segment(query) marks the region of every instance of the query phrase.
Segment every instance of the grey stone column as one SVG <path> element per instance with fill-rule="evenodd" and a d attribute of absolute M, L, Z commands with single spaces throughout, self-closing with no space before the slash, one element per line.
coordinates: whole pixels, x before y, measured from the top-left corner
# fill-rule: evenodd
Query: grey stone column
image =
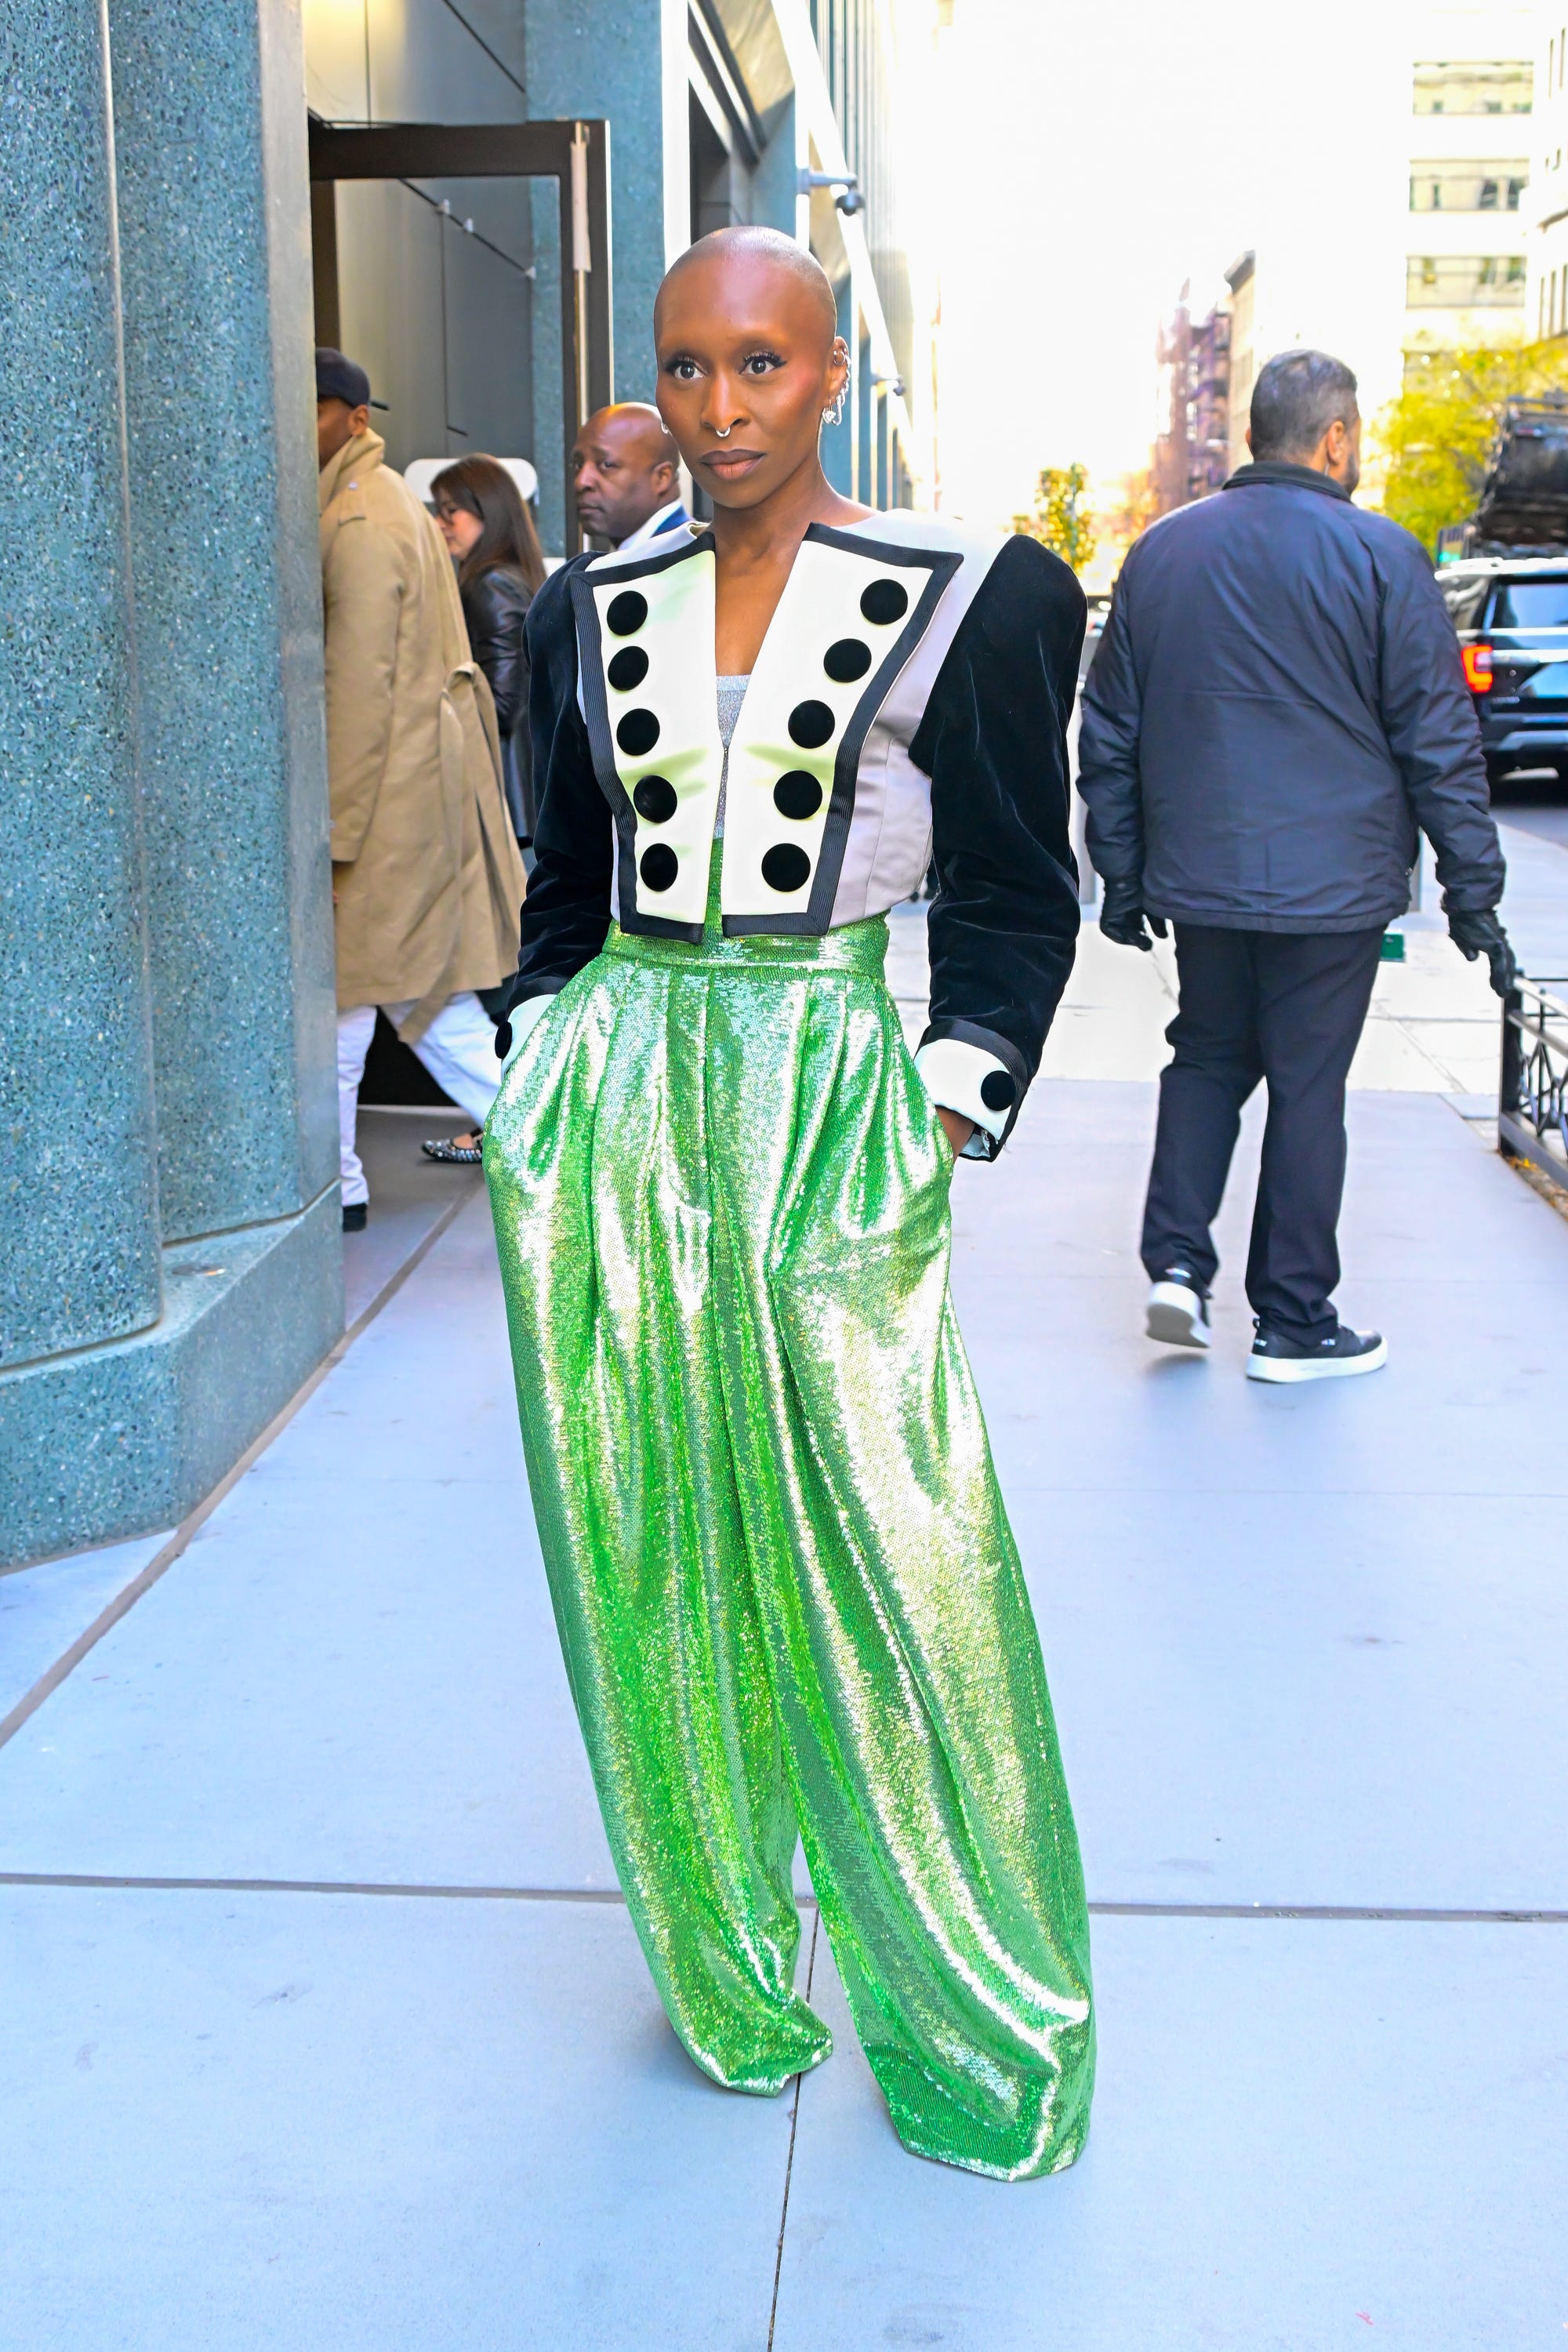
<path fill-rule="evenodd" d="M 614 342 L 616 398 L 650 399 L 654 383 L 651 324 L 653 299 L 664 271 L 663 0 L 523 0 L 529 114 L 536 120 L 605 117 L 610 121 L 614 275 Z M 535 321 L 547 317 L 542 283 L 536 287 Z"/>
<path fill-rule="evenodd" d="M 158 1320 L 161 1291 L 135 748 L 113 175 L 105 20 L 90 0 L 0 0 L 0 1365 L 24 1362 L 128 1335 Z"/>
<path fill-rule="evenodd" d="M 163 1224 L 166 1239 L 211 1234 L 296 1213 L 337 1176 L 333 972 L 321 663 L 310 239 L 302 60 L 297 8 L 287 0 L 110 0 L 126 350 L 126 386 Z"/>
<path fill-rule="evenodd" d="M 316 517 L 305 114 L 298 0 L 110 0 L 116 139 L 111 136 L 103 14 L 88 0 L 0 0 L 0 875 L 7 951 L 0 980 L 7 1263 L 14 1294 L 0 1308 L 11 1368 L 0 1370 L 0 1565 L 176 1522 L 225 1474 L 342 1331 L 332 963 Z"/>

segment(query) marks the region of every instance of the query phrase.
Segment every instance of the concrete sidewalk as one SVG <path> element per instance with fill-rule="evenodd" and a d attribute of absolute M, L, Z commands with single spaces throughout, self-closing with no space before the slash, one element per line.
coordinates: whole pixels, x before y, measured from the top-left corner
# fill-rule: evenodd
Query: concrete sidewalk
<path fill-rule="evenodd" d="M 527 1502 L 487 1207 L 459 1173 L 400 1207 L 428 1253 L 175 1561 L 0 1750 L 0 1918 L 7 1959 L 0 2063 L 0 2347 L 17 2352 L 860 2352 L 876 2344 L 1071 2352 L 1305 2351 L 1372 2340 L 1422 2352 L 1499 2352 L 1560 2340 L 1568 2315 L 1561 2219 L 1568 2187 L 1567 1601 L 1556 1543 L 1568 1482 L 1568 1229 L 1433 1091 L 1355 1096 L 1343 1306 L 1391 1334 L 1388 1372 L 1329 1389 L 1266 1391 L 1240 1377 L 1249 1328 L 1238 1286 L 1257 1119 L 1226 1213 L 1214 1359 L 1174 1359 L 1142 1343 L 1134 1235 L 1154 1106 L 1149 1082 L 1043 1081 L 1001 1163 L 956 1176 L 955 1286 L 1043 1632 L 1094 1899 L 1103 2071 L 1089 2153 L 1071 2175 L 1016 2188 L 907 2158 L 889 2132 L 809 1909 L 801 1966 L 838 2040 L 833 2063 L 776 2103 L 725 2095 L 695 2073 L 668 2036 L 618 1899 L 563 1677 Z M 0 1579 L 0 1627 L 29 1675 L 146 1548 Z M 918 1012 L 917 941 L 904 938 L 896 984 Z"/>

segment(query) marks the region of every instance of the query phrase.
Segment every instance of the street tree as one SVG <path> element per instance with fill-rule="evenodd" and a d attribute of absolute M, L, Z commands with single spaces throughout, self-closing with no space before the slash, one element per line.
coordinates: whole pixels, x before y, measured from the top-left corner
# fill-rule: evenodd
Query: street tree
<path fill-rule="evenodd" d="M 1510 398 L 1568 389 L 1568 348 L 1560 341 L 1542 341 L 1494 349 L 1407 353 L 1403 389 L 1376 418 L 1376 439 L 1386 467 L 1383 499 L 1383 512 L 1412 531 L 1435 556 L 1438 531 L 1468 517 L 1477 505 L 1505 404 Z"/>
<path fill-rule="evenodd" d="M 1076 462 L 1064 468 L 1046 468 L 1040 473 L 1032 511 L 1013 517 L 1013 531 L 1032 537 L 1068 564 L 1077 572 L 1081 572 L 1092 559 L 1099 541 L 1094 520 L 1087 503 L 1088 478 L 1086 467 Z"/>

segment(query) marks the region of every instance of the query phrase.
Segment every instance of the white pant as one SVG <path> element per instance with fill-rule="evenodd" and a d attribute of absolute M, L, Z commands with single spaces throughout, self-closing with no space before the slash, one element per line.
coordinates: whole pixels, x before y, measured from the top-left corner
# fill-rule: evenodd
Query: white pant
<path fill-rule="evenodd" d="M 482 1125 L 498 1091 L 504 1066 L 495 1053 L 495 1027 L 475 994 L 465 992 L 447 1001 L 412 1049 L 428 1072 L 479 1126 Z M 339 1012 L 337 1028 L 342 1198 L 344 1206 L 368 1202 L 365 1173 L 355 1149 L 359 1089 L 374 1031 L 377 1007 L 369 1004 Z M 382 1006 L 395 1028 L 408 1016 L 412 1002 Z"/>

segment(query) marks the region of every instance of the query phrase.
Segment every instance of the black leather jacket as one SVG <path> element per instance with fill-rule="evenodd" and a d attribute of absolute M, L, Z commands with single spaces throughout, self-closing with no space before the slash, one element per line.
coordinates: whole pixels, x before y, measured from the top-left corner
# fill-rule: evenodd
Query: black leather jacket
<path fill-rule="evenodd" d="M 460 593 L 471 649 L 491 688 L 502 745 L 504 785 L 514 830 L 524 844 L 532 841 L 535 812 L 528 734 L 529 661 L 523 625 L 533 593 L 521 572 L 510 566 L 495 566 L 461 585 Z"/>

